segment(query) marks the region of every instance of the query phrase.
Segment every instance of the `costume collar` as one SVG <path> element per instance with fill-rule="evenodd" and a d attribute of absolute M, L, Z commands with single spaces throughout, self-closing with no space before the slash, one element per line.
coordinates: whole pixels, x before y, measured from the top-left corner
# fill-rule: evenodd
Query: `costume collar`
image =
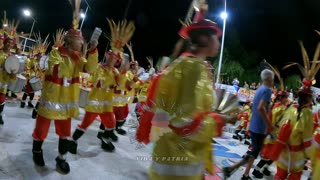
<path fill-rule="evenodd" d="M 184 52 L 179 56 L 184 57 L 196 57 L 196 55 L 192 53 L 188 52 Z"/>
<path fill-rule="evenodd" d="M 77 62 L 80 61 L 80 52 L 76 51 L 75 51 L 72 53 L 68 53 L 66 49 L 67 48 L 61 47 L 59 47 L 59 51 L 61 55 L 62 56 L 66 57 L 70 57 L 73 61 Z"/>

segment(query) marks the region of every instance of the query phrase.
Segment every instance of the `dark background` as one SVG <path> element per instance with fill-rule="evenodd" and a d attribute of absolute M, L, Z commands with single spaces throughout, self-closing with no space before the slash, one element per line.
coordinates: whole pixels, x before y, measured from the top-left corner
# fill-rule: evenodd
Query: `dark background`
<path fill-rule="evenodd" d="M 228 28 L 235 28 L 239 34 L 241 43 L 248 51 L 256 51 L 259 55 L 257 59 L 257 66 L 264 57 L 272 64 L 281 66 L 285 63 L 295 61 L 301 62 L 301 54 L 297 41 L 302 39 L 309 53 L 313 58 L 313 53 L 319 38 L 313 29 L 320 29 L 320 0 L 270 0 L 266 1 L 246 0 L 227 0 L 228 11 L 227 28 L 226 38 L 228 38 Z M 184 19 L 190 4 L 192 0 L 87 0 L 90 6 L 89 10 L 82 29 L 85 37 L 90 38 L 92 32 L 96 26 L 102 28 L 105 32 L 109 32 L 106 18 L 122 20 L 129 2 L 130 2 L 126 18 L 135 21 L 136 27 L 136 31 L 132 40 L 135 56 L 143 67 L 147 64 L 146 56 L 152 56 L 156 59 L 162 56 L 171 54 L 174 45 L 178 38 L 177 32 L 181 26 L 178 19 Z M 29 8 L 37 22 L 35 26 L 35 32 L 40 31 L 43 36 L 49 33 L 54 33 L 56 29 L 61 27 L 68 29 L 70 26 L 72 18 L 72 8 L 68 0 L 0 0 L 0 12 L 7 11 L 7 16 L 9 19 L 16 18 L 21 18 L 22 21 L 18 31 L 29 32 L 33 21 L 22 16 L 22 8 Z M 209 18 L 217 22 L 222 29 L 222 20 L 218 17 L 223 8 L 223 0 L 209 0 Z M 106 38 L 101 37 L 100 40 L 99 50 L 101 57 L 108 44 Z M 87 4 L 82 0 L 82 4 L 81 9 L 85 10 Z"/>

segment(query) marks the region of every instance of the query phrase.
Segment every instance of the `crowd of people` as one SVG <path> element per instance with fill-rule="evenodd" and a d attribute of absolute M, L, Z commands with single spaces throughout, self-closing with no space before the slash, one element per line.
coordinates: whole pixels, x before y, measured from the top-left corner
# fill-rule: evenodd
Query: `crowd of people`
<path fill-rule="evenodd" d="M 102 121 L 97 136 L 101 141 L 101 149 L 112 153 L 116 148 L 113 143 L 118 141 L 118 135 L 126 135 L 126 131 L 123 127 L 129 112 L 129 104 L 135 110 L 135 103 L 139 102 L 138 116 L 139 122 L 136 137 L 140 143 L 148 144 L 154 142 L 149 178 L 153 180 L 181 179 L 186 180 L 204 179 L 204 171 L 214 175 L 212 156 L 212 138 L 221 136 L 225 123 L 235 123 L 238 118 L 241 122 L 233 137 L 240 140 L 244 138 L 249 146 L 248 151 L 238 163 L 223 169 L 225 179 L 242 165 L 247 164 L 245 172 L 241 179 L 251 179 L 249 172 L 255 160 L 261 153 L 262 158 L 253 171 L 253 175 L 257 178 L 271 175 L 268 166 L 275 162 L 277 169 L 275 179 L 300 179 L 307 159 L 312 161 L 314 179 L 320 178 L 320 130 L 318 126 L 319 110 L 312 111 L 313 101 L 312 83 L 319 68 L 319 64 L 305 60 L 303 86 L 299 89 L 297 101 L 288 103 L 288 92 L 282 85 L 280 89 L 272 91 L 275 74 L 282 83 L 279 71 L 272 67 L 261 72 L 261 83 L 249 85 L 245 83 L 249 88 L 256 89 L 256 93 L 252 102 L 246 102 L 242 111 L 238 112 L 238 104 L 233 104 L 228 111 L 216 111 L 217 99 L 221 99 L 221 91 L 213 87 L 212 65 L 206 61 L 206 57 L 216 57 L 220 47 L 219 38 L 222 32 L 214 21 L 205 19 L 208 5 L 204 2 L 191 24 L 185 24 L 179 32 L 181 38 L 178 42 L 174 54 L 175 59 L 170 65 L 170 59 L 160 61 L 156 72 L 151 59 L 147 78 L 142 78 L 141 69 L 134 56 L 129 42 L 135 31 L 134 23 L 127 21 L 117 23 L 108 19 L 111 32 L 111 49 L 105 53 L 105 61 L 98 64 L 98 39 L 91 39 L 88 47 L 84 44 L 84 39 L 78 27 L 80 1 L 76 1 L 72 27 L 66 32 L 58 30 L 54 37 L 55 42 L 48 56 L 47 67 L 41 68 L 40 61 L 48 47 L 48 43 L 40 38 L 29 53 L 23 72 L 17 72 L 9 65 L 13 63 L 11 49 L 20 49 L 16 31 L 17 25 L 9 22 L 7 27 L 3 27 L 0 48 L 0 124 L 4 125 L 3 112 L 9 84 L 18 81 L 21 73 L 25 76 L 26 82 L 20 107 L 24 109 L 29 96 L 28 107 L 33 108 L 32 117 L 36 119 L 32 134 L 33 142 L 31 151 L 35 165 L 45 167 L 42 145 L 46 138 L 52 121 L 55 126 L 55 131 L 59 138 L 56 165 L 58 171 L 65 174 L 70 173 L 70 167 L 66 159 L 67 153 L 77 154 L 77 148 L 81 143 L 80 139 L 98 115 Z M 90 90 L 86 98 L 84 118 L 71 135 L 71 119 L 79 116 L 80 76 L 84 73 L 90 74 Z M 40 81 L 41 96 L 35 106 L 31 103 Z M 182 157 L 183 161 L 173 160 L 169 157 Z M 123 53 L 126 45 L 131 54 Z M 275 93 L 275 100 L 271 100 L 272 93 Z M 31 81 L 34 77 L 39 81 Z"/>

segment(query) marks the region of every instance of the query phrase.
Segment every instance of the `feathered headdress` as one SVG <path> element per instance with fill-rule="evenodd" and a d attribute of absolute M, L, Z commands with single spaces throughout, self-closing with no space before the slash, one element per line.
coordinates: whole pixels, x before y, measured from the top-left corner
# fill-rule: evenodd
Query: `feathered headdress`
<path fill-rule="evenodd" d="M 29 57 L 33 57 L 39 53 L 39 51 L 36 45 L 33 45 L 33 46 L 29 48 Z"/>
<path fill-rule="evenodd" d="M 35 35 L 37 43 L 36 47 L 38 52 L 37 51 L 37 55 L 38 53 L 45 54 L 50 43 L 49 41 L 48 43 L 49 33 L 46 37 L 45 40 L 42 39 L 40 33 L 39 33 Z"/>
<path fill-rule="evenodd" d="M 5 28 L 4 29 L 4 37 L 5 41 L 7 39 L 13 40 L 15 43 L 17 36 L 17 32 L 16 30 L 19 24 L 19 21 L 11 20 L 13 21 L 8 21 L 7 27 Z"/>
<path fill-rule="evenodd" d="M 83 39 L 83 37 L 81 32 L 82 31 L 78 29 L 79 25 L 80 17 L 80 8 L 81 0 L 74 0 L 75 3 L 74 4 L 73 20 L 72 22 L 71 29 L 67 31 L 66 37 L 77 38 Z M 69 0 L 71 4 L 72 4 L 72 0 Z"/>
<path fill-rule="evenodd" d="M 201 29 L 205 28 L 208 29 L 212 29 L 216 31 L 218 36 L 220 36 L 222 33 L 221 29 L 218 27 L 216 23 L 210 20 L 206 19 L 205 19 L 207 11 L 208 11 L 208 5 L 205 0 L 200 0 L 198 3 L 197 11 L 192 23 L 191 22 L 190 18 L 186 18 L 185 22 L 183 22 L 180 20 L 179 19 L 180 22 L 183 26 L 181 30 L 180 29 L 179 34 L 182 38 L 187 39 L 189 36 L 189 32 L 192 30 L 197 29 Z M 192 7 L 194 4 L 193 2 Z"/>
<path fill-rule="evenodd" d="M 0 39 L 4 40 L 2 39 L 4 39 L 4 35 L 5 29 L 9 28 L 8 27 L 8 19 L 6 17 L 6 11 L 4 11 L 4 16 L 2 20 L 2 26 L 0 30 Z"/>
<path fill-rule="evenodd" d="M 133 50 L 133 46 L 131 42 L 129 43 L 130 44 L 126 43 L 126 47 L 127 47 L 130 53 L 131 59 L 131 63 L 135 62 L 135 60 Z"/>
<path fill-rule="evenodd" d="M 290 63 L 283 68 L 284 69 L 295 65 L 298 67 L 302 74 L 304 78 L 302 84 L 304 85 L 300 88 L 299 93 L 308 94 L 312 94 L 311 86 L 316 83 L 315 77 L 320 68 L 319 60 L 320 48 L 320 42 L 318 43 L 313 59 L 313 61 L 310 61 L 307 53 L 302 42 L 300 41 L 299 43 L 300 45 L 303 58 L 304 66 L 303 66 L 298 63 Z"/>
<path fill-rule="evenodd" d="M 113 20 L 111 20 L 107 19 L 110 28 L 111 34 L 111 45 L 112 51 L 122 54 L 123 52 L 123 47 L 129 42 L 133 35 L 135 30 L 135 26 L 133 21 L 129 21 L 125 20 L 116 24 Z"/>
<path fill-rule="evenodd" d="M 58 48 L 63 46 L 64 44 L 64 40 L 66 33 L 63 29 L 58 29 L 55 34 L 54 36 L 53 34 L 54 43 L 53 48 Z"/>
<path fill-rule="evenodd" d="M 266 62 L 266 63 L 271 69 L 277 77 L 279 80 L 280 85 L 280 89 L 277 93 L 277 96 L 289 96 L 288 92 L 285 91 L 285 88 L 283 78 L 282 78 L 279 70 L 277 69 L 279 68 L 274 67 L 270 64 Z"/>

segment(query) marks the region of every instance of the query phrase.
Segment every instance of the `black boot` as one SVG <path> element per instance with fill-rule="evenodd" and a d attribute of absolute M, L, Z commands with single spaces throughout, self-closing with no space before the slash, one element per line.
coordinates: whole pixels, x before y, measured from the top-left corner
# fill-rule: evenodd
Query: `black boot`
<path fill-rule="evenodd" d="M 270 176 L 271 174 L 270 169 L 269 171 L 268 167 L 265 167 L 262 173 L 266 176 Z"/>
<path fill-rule="evenodd" d="M 39 103 L 38 101 L 35 107 L 32 112 L 32 118 L 35 119 L 36 119 L 37 115 L 38 105 L 39 107 Z"/>
<path fill-rule="evenodd" d="M 25 102 L 21 102 L 20 108 L 24 108 L 25 106 Z"/>
<path fill-rule="evenodd" d="M 250 141 L 246 139 L 244 142 L 244 144 L 250 146 L 251 144 L 251 142 Z"/>
<path fill-rule="evenodd" d="M 106 151 L 109 152 L 113 152 L 115 149 L 114 145 L 112 144 L 111 139 L 106 132 L 106 130 L 103 134 L 101 141 L 102 145 L 101 143 L 101 148 Z"/>
<path fill-rule="evenodd" d="M 262 179 L 264 175 L 262 175 L 264 174 L 259 171 L 255 169 L 254 170 L 252 173 L 253 174 L 255 178 L 260 179 Z"/>
<path fill-rule="evenodd" d="M 232 138 L 234 139 L 238 139 L 238 136 L 237 135 L 233 135 Z"/>
<path fill-rule="evenodd" d="M 60 155 L 55 159 L 56 161 L 56 166 L 57 170 L 61 171 L 62 173 L 67 174 L 71 171 L 70 170 L 69 164 L 68 164 L 63 156 L 66 155 L 69 149 L 69 140 L 67 139 L 59 139 L 59 145 L 58 150 L 59 148 L 59 153 Z"/>
<path fill-rule="evenodd" d="M 43 157 L 43 153 L 41 148 L 43 143 L 43 141 L 38 141 L 34 140 L 33 143 L 33 150 L 32 148 L 33 155 L 33 159 L 34 163 L 38 166 L 42 166 L 41 167 L 45 166 L 45 163 Z"/>
<path fill-rule="evenodd" d="M 224 178 L 225 180 L 230 177 L 233 173 L 231 168 L 229 167 L 223 167 L 222 171 L 223 171 Z"/>
<path fill-rule="evenodd" d="M 27 94 L 25 92 L 22 97 L 22 99 L 21 103 L 20 108 L 24 108 L 25 106 L 25 102 L 27 98 Z"/>
<path fill-rule="evenodd" d="M 32 101 L 34 97 L 34 93 L 30 93 L 29 95 L 29 99 L 28 106 L 30 108 L 34 108 L 34 104 L 33 106 Z"/>
<path fill-rule="evenodd" d="M 121 135 L 125 135 L 126 133 L 126 131 L 121 128 L 125 122 L 125 120 L 121 121 L 117 121 L 116 124 L 116 129 L 117 133 Z"/>
<path fill-rule="evenodd" d="M 1 113 L 0 115 L 0 125 L 3 125 L 4 123 Z"/>
<path fill-rule="evenodd" d="M 11 97 L 13 98 L 17 98 L 17 95 L 13 92 L 11 92 Z"/>
<path fill-rule="evenodd" d="M 115 132 L 114 134 L 114 129 L 110 129 L 112 130 L 105 130 L 105 132 L 108 138 L 109 137 L 112 141 L 117 142 L 118 140 L 118 136 L 116 136 Z"/>
<path fill-rule="evenodd" d="M 3 125 L 4 123 L 3 119 L 2 114 L 4 108 L 4 104 L 6 103 L 4 103 L 0 105 L 0 125 Z"/>
<path fill-rule="evenodd" d="M 76 129 L 72 136 L 73 140 L 71 142 L 70 140 L 70 145 L 69 152 L 73 154 L 77 154 L 77 148 L 78 144 L 77 146 L 77 141 L 84 133 L 84 131 L 77 129 Z"/>
<path fill-rule="evenodd" d="M 97 138 L 101 140 L 102 137 L 105 129 L 104 125 L 101 123 L 99 129 L 99 131 L 97 135 Z"/>
<path fill-rule="evenodd" d="M 244 144 L 250 146 L 251 145 L 250 136 L 246 135 L 245 134 L 245 139 Z"/>
<path fill-rule="evenodd" d="M 28 103 L 28 108 L 34 108 L 34 106 L 30 100 Z"/>

